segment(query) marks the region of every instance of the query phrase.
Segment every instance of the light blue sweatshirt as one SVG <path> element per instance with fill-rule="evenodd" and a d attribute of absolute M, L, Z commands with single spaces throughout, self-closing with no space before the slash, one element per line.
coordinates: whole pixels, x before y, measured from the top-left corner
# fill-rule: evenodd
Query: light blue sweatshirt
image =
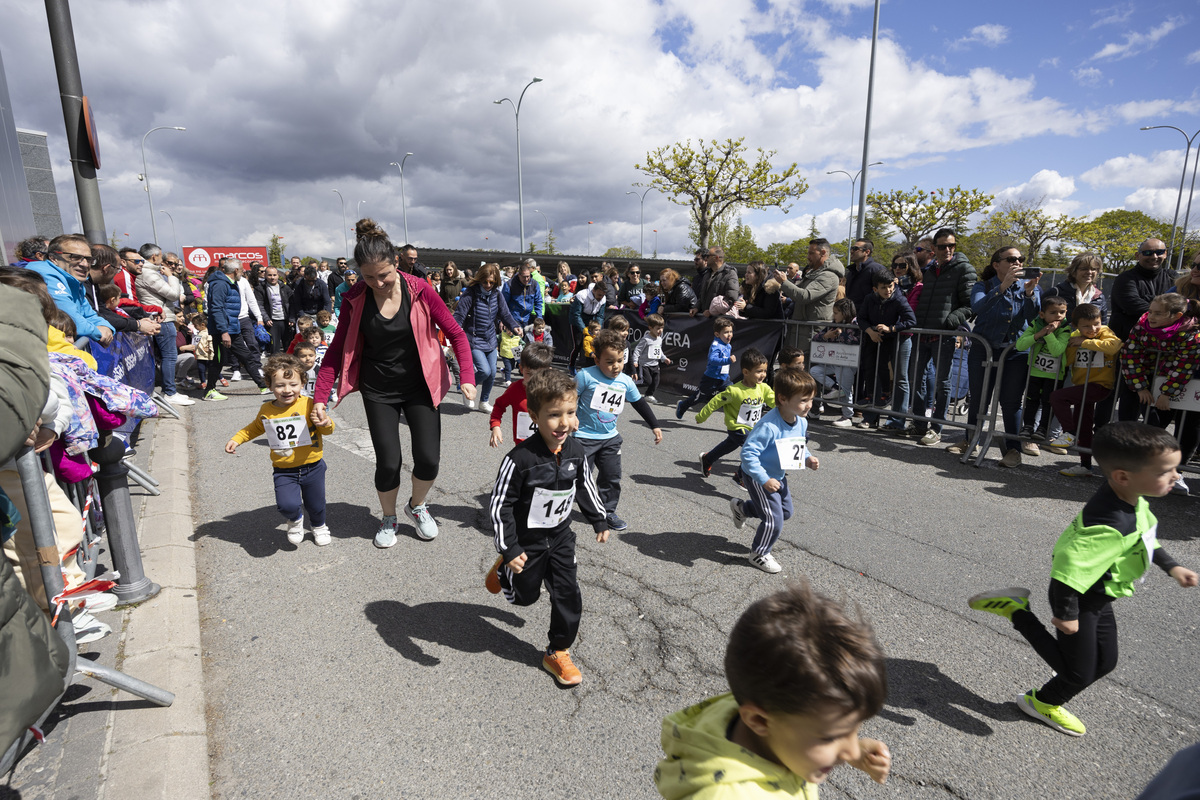
<path fill-rule="evenodd" d="M 798 416 L 794 425 L 788 425 L 776 407 L 770 411 L 759 421 L 742 446 L 741 457 L 742 470 L 761 486 L 773 478 L 782 481 L 786 471 L 782 469 L 775 442 L 782 439 L 797 438 L 807 439 L 807 421 L 803 416 Z M 804 457 L 807 458 L 807 442 L 804 448 Z"/>

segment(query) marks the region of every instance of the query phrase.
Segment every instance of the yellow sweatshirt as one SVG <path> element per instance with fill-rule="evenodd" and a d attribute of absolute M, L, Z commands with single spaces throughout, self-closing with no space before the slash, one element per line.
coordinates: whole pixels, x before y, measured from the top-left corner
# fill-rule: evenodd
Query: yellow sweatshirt
<path fill-rule="evenodd" d="M 77 349 L 62 331 L 52 326 L 48 326 L 48 352 L 53 352 L 80 358 L 93 370 L 97 369 L 97 363 L 95 359 L 90 353 Z"/>
<path fill-rule="evenodd" d="M 1114 384 L 1117 355 L 1124 343 L 1106 326 L 1102 326 L 1095 338 L 1085 339 L 1077 330 L 1071 334 L 1065 354 L 1065 363 L 1072 366 L 1072 385 L 1082 385 L 1086 379 L 1089 384 L 1098 384 L 1112 390 Z M 1094 356 L 1095 362 L 1089 367 L 1090 355 L 1097 352 L 1104 356 Z M 1082 357 L 1079 350 L 1083 351 Z"/>
<path fill-rule="evenodd" d="M 309 397 L 301 397 L 287 407 L 278 407 L 273 400 L 262 405 L 255 420 L 231 437 L 239 446 L 267 432 L 269 442 L 284 444 L 290 441 L 301 441 L 305 431 L 311 440 L 311 445 L 300 445 L 287 449 L 277 449 L 273 446 L 271 452 L 272 466 L 279 468 L 292 468 L 316 463 L 323 458 L 322 436 L 331 434 L 335 428 L 331 419 L 327 426 L 314 426 L 310 419 L 314 401 Z M 272 431 L 268 432 L 265 427 L 266 421 L 272 425 Z"/>

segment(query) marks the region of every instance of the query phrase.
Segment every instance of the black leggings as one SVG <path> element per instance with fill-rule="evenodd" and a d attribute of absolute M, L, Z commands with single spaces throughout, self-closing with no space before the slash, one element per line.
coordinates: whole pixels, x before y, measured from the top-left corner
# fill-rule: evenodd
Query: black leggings
<path fill-rule="evenodd" d="M 1117 626 L 1112 609 L 1112 598 L 1088 593 L 1080 597 L 1078 633 L 1068 635 L 1056 630 L 1056 636 L 1051 634 L 1032 612 L 1023 610 L 1013 612 L 1012 619 L 1014 627 L 1033 647 L 1035 651 L 1056 673 L 1036 694 L 1038 700 L 1053 705 L 1063 705 L 1114 669 L 1118 660 Z"/>
<path fill-rule="evenodd" d="M 427 400 L 394 403 L 376 402 L 363 397 L 363 405 L 376 458 L 375 485 L 378 492 L 388 492 L 400 486 L 402 454 L 399 432 L 400 417 L 402 411 L 409 428 L 413 453 L 412 475 L 418 480 L 431 481 L 438 476 L 440 456 L 440 412 Z"/>

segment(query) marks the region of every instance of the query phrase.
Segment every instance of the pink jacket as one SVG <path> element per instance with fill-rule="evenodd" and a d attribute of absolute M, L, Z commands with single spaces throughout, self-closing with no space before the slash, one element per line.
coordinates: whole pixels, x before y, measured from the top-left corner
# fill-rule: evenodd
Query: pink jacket
<path fill-rule="evenodd" d="M 410 321 L 427 385 L 435 408 L 439 405 L 451 386 L 451 376 L 437 336 L 436 328 L 441 328 L 452 347 L 459 365 L 462 384 L 475 385 L 472 355 L 466 336 L 434 289 L 427 282 L 400 271 L 400 277 L 407 282 L 411 299 Z M 323 358 L 314 389 L 314 397 L 327 397 L 336 380 L 338 403 L 357 388 L 363 339 L 360 329 L 365 294 L 369 289 L 363 280 L 343 294 L 339 323 L 332 343 Z"/>

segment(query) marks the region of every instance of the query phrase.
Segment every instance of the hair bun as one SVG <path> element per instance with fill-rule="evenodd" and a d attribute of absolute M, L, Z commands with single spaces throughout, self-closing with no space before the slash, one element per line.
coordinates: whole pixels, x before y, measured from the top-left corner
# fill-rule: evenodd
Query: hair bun
<path fill-rule="evenodd" d="M 363 218 L 358 221 L 355 228 L 357 240 L 368 237 L 382 237 L 387 238 L 387 234 L 372 218 Z"/>

